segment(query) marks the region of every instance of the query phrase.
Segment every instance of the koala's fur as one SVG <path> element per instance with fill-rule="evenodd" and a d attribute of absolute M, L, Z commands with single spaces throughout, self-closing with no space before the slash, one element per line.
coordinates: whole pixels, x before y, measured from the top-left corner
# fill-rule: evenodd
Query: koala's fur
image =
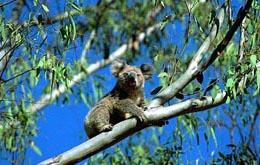
<path fill-rule="evenodd" d="M 112 72 L 114 76 L 118 79 L 116 84 L 114 88 L 97 103 L 89 112 L 85 119 L 84 126 L 87 134 L 89 138 L 91 138 L 102 132 L 105 132 L 111 130 L 114 124 L 134 116 L 138 118 L 142 123 L 146 118 L 143 110 L 146 110 L 144 94 L 143 88 L 145 79 L 151 78 L 153 71 L 153 67 L 147 64 L 143 64 L 139 67 L 128 65 L 122 61 L 116 60 L 112 66 Z"/>

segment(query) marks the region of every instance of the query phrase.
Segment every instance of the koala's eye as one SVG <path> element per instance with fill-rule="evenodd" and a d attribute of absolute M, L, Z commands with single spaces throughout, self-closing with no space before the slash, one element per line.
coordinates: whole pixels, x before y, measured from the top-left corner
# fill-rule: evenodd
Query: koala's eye
<path fill-rule="evenodd" d="M 142 77 L 142 75 L 141 74 L 137 74 L 138 77 Z"/>
<path fill-rule="evenodd" d="M 123 74 L 124 78 L 125 77 L 128 75 L 125 71 Z"/>

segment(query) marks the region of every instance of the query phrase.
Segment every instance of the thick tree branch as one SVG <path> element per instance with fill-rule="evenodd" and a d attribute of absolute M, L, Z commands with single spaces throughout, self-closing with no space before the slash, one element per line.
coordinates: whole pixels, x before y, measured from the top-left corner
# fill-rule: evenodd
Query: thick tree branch
<path fill-rule="evenodd" d="M 192 113 L 205 110 L 210 108 L 215 107 L 225 102 L 226 96 L 226 92 L 219 92 L 214 99 L 210 96 L 209 96 L 198 99 L 190 99 L 173 105 L 168 107 L 161 107 L 152 109 L 146 112 L 148 119 L 145 123 L 138 123 L 135 117 L 121 122 L 115 125 L 114 126 L 112 131 L 108 132 L 102 133 L 91 139 L 59 155 L 39 163 L 39 165 L 62 164 L 74 164 L 93 155 L 98 152 L 103 150 L 124 139 L 130 135 L 152 125 L 157 123 L 158 121 L 162 121 L 188 113 Z"/>

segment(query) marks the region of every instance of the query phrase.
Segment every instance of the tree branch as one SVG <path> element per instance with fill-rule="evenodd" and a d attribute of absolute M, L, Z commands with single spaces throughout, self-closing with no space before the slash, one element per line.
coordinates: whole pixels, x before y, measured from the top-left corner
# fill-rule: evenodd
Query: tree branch
<path fill-rule="evenodd" d="M 242 62 L 244 55 L 244 48 L 245 34 L 245 26 L 244 28 L 246 19 L 247 18 L 243 19 L 242 24 L 240 26 L 240 37 L 239 46 L 239 50 L 238 52 L 239 58 L 238 62 L 241 63 L 242 63 Z"/>
<path fill-rule="evenodd" d="M 93 138 L 92 138 L 85 142 L 59 155 L 39 163 L 39 165 L 62 164 L 74 164 L 93 155 L 98 152 L 103 150 L 124 139 L 130 135 L 152 125 L 156 124 L 158 121 L 162 121 L 188 113 L 192 113 L 205 110 L 210 108 L 215 107 L 225 102 L 226 96 L 226 92 L 223 91 L 217 94 L 215 98 L 209 96 L 198 99 L 190 99 L 167 107 L 163 107 L 155 108 L 145 112 L 147 116 L 148 120 L 144 123 L 138 123 L 135 117 L 121 122 L 115 125 L 114 126 L 112 131 L 102 133 Z"/>
<path fill-rule="evenodd" d="M 95 29 L 91 31 L 89 38 L 85 44 L 83 50 L 81 54 L 81 56 L 80 60 L 83 65 L 84 63 L 86 59 L 85 60 L 86 56 L 86 55 L 92 44 L 92 43 L 94 40 L 96 36 L 96 30 Z"/>

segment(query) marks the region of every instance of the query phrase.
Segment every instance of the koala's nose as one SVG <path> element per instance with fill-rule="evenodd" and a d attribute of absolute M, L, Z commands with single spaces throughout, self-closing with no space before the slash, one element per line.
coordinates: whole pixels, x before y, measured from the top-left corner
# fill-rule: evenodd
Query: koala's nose
<path fill-rule="evenodd" d="M 136 74 L 134 72 L 130 72 L 129 77 L 136 77 Z"/>
<path fill-rule="evenodd" d="M 132 72 L 127 72 L 129 73 L 123 73 L 123 76 L 126 78 L 135 78 L 136 77 L 136 73 Z"/>

